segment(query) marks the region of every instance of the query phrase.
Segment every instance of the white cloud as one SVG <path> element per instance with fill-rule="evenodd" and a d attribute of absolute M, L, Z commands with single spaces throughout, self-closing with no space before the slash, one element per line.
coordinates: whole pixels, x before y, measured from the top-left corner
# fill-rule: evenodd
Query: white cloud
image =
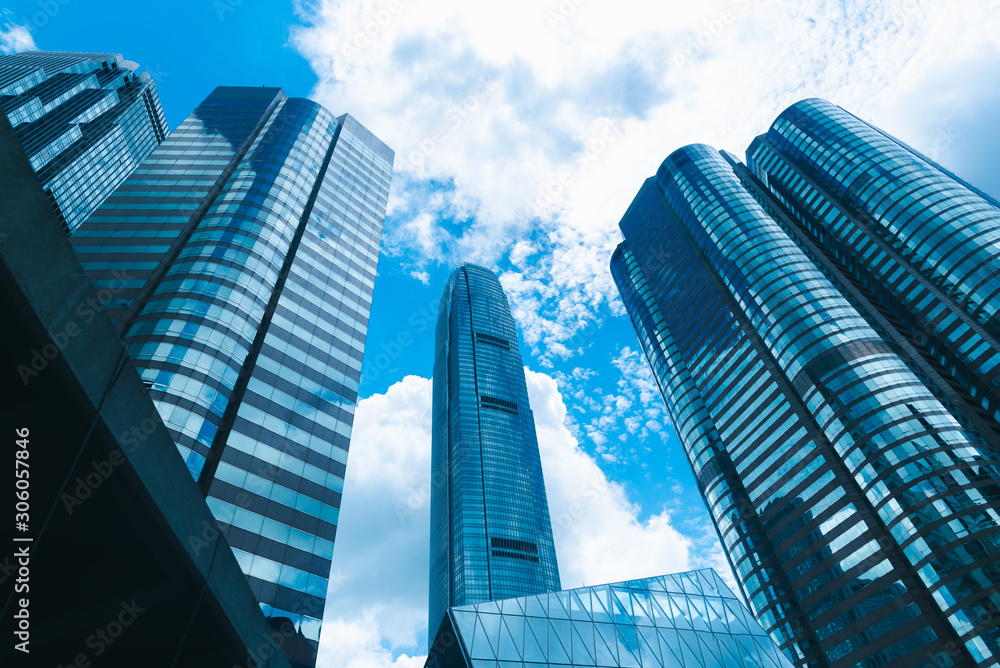
<path fill-rule="evenodd" d="M 411 668 L 422 664 L 426 643 L 429 537 L 431 380 L 409 375 L 383 393 L 360 401 L 357 409 L 333 565 L 339 584 L 329 593 L 318 667 L 323 668 Z M 610 482 L 594 460 L 582 450 L 566 426 L 566 407 L 553 377 L 525 369 L 536 425 L 563 586 L 567 588 L 681 571 L 705 562 L 705 557 L 692 553 L 693 540 L 676 530 L 672 516 L 664 511 L 639 521 L 641 509 L 629 500 L 621 486 Z"/>
<path fill-rule="evenodd" d="M 545 374 L 525 369 L 531 406 L 534 413 L 563 587 L 568 588 L 689 570 L 691 541 L 675 528 L 667 511 L 656 514 L 643 521 L 637 520 L 642 510 L 629 500 L 621 486 L 610 481 L 592 457 L 582 450 L 565 425 L 566 407 L 555 379 Z"/>
<path fill-rule="evenodd" d="M 817 94 L 889 129 L 913 130 L 910 143 L 931 145 L 939 129 L 941 106 L 934 102 L 943 89 L 958 108 L 978 101 L 992 109 L 996 97 L 979 94 L 984 76 L 953 76 L 956 71 L 992 73 L 984 64 L 1000 43 L 1000 11 L 993 0 L 967 0 L 959 10 L 950 4 L 912 0 L 872 3 L 862 0 L 776 1 L 716 0 L 702 3 L 623 0 L 619 2 L 510 0 L 503 3 L 472 3 L 455 0 L 320 0 L 293 39 L 320 76 L 313 96 L 338 111 L 348 110 L 397 150 L 394 193 L 430 189 L 441 196 L 396 198 L 387 232 L 394 253 L 409 251 L 414 265 L 470 259 L 491 265 L 509 251 L 513 267 L 503 282 L 518 313 L 529 345 L 557 360 L 579 352 L 571 339 L 595 321 L 595 307 L 608 303 L 620 314 L 607 264 L 618 235 L 615 226 L 642 182 L 674 148 L 700 141 L 741 154 L 754 135 L 764 131 L 782 108 L 799 99 Z M 956 165 L 963 151 L 976 152 L 989 165 L 976 142 L 966 142 L 952 151 Z M 522 240 L 529 239 L 534 252 L 528 262 Z M 998 131 L 985 121 L 974 127 Z"/>
<path fill-rule="evenodd" d="M 563 391 L 575 400 L 573 408 L 578 420 L 587 421 L 578 428 L 596 446 L 594 451 L 606 461 L 633 465 L 642 464 L 649 447 L 647 441 L 652 434 L 656 434 L 654 441 L 658 445 L 668 442 L 671 436 L 670 421 L 651 371 L 642 353 L 625 346 L 609 361 L 620 372 L 612 391 L 608 392 L 596 385 L 609 380 L 609 376 L 595 377 L 594 372 L 577 367 L 569 374 L 558 372 L 553 374 Z M 609 443 L 609 439 L 615 434 L 619 434 L 618 443 Z M 571 431 L 579 437 L 574 422 Z"/>
<path fill-rule="evenodd" d="M 28 27 L 26 26 L 5 22 L 0 30 L 0 54 L 9 54 L 27 51 L 38 50 Z"/>
<path fill-rule="evenodd" d="M 392 386 L 386 393 L 361 400 L 357 408 L 332 569 L 340 582 L 328 595 L 318 667 L 368 668 L 372 666 L 391 666 L 404 647 L 410 657 L 423 651 L 427 610 L 430 450 L 431 395 L 429 380 L 410 375 Z"/>
<path fill-rule="evenodd" d="M 317 666 L 321 668 L 325 666 L 343 666 L 347 668 L 422 668 L 426 659 L 426 655 L 411 656 L 405 653 L 398 653 L 385 646 L 384 629 L 379 623 L 379 608 L 362 611 L 360 618 L 350 620 L 340 617 L 324 622 L 322 643 Z"/>

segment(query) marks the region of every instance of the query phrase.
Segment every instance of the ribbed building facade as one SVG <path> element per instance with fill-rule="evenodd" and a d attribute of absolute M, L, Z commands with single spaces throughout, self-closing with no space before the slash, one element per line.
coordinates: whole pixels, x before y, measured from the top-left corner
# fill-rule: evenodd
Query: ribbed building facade
<path fill-rule="evenodd" d="M 702 144 L 676 150 L 644 185 L 620 223 L 625 240 L 612 257 L 612 271 L 741 588 L 761 624 L 797 666 L 995 666 L 1000 659 L 1000 456 L 990 374 L 1000 357 L 993 333 L 999 261 L 993 246 L 1000 219 L 996 202 L 884 133 L 823 100 L 806 100 L 786 110 L 748 152 L 749 167 Z"/>
<path fill-rule="evenodd" d="M 555 591 L 561 588 L 533 415 L 529 405 L 524 369 L 515 325 L 502 285 L 490 269 L 466 263 L 453 272 L 443 294 L 436 331 L 436 348 L 433 377 L 432 468 L 429 627 L 429 644 L 450 607 Z"/>
<path fill-rule="evenodd" d="M 154 83 L 146 73 L 136 74 L 138 65 L 115 54 L 50 52 L 26 52 L 0 56 L 0 107 L 7 115 L 66 232 L 74 231 L 97 207 L 166 137 L 168 129 Z"/>
<path fill-rule="evenodd" d="M 394 153 L 349 115 L 337 117 L 312 101 L 287 97 L 279 88 L 217 88 L 122 184 L 70 239 L 116 326 L 191 474 L 198 482 L 268 617 L 293 629 L 284 649 L 296 665 L 313 666 L 326 595 Z"/>

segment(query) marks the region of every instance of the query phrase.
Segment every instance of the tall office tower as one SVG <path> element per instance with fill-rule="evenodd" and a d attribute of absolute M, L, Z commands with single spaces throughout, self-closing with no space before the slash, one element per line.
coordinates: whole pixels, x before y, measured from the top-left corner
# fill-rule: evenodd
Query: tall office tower
<path fill-rule="evenodd" d="M 974 398 L 987 398 L 956 362 L 964 353 L 986 379 L 1000 357 L 1000 348 L 991 340 L 985 286 L 1000 265 L 989 249 L 1000 218 L 996 203 L 904 146 L 828 103 L 812 100 L 793 106 L 750 148 L 753 171 L 705 145 L 687 146 L 670 155 L 641 189 L 620 223 L 625 239 L 612 257 L 612 271 L 740 585 L 757 617 L 797 666 L 993 666 L 1000 657 L 1000 634 L 995 616 L 1000 597 L 1000 465 L 990 400 L 976 406 Z"/>
<path fill-rule="evenodd" d="M 295 631 L 284 647 L 293 663 L 313 665 L 327 587 L 394 153 L 348 114 L 336 118 L 316 102 L 288 97 L 279 88 L 217 88 L 70 239 L 117 327 L 192 475 L 196 478 L 268 617 L 289 620 Z"/>
<path fill-rule="evenodd" d="M 436 350 L 433 377 L 431 536 L 429 612 L 429 645 L 449 607 L 555 591 L 561 588 L 533 415 L 530 408 L 515 324 L 505 295 L 497 278 L 489 269 L 465 263 L 453 272 L 443 294 L 436 331 Z"/>
<path fill-rule="evenodd" d="M 38 175 L 66 232 L 71 233 L 166 137 L 168 129 L 154 83 L 146 73 L 135 74 L 138 65 L 115 54 L 48 52 L 25 52 L 0 56 L 0 106 L 10 121 L 33 168 Z"/>

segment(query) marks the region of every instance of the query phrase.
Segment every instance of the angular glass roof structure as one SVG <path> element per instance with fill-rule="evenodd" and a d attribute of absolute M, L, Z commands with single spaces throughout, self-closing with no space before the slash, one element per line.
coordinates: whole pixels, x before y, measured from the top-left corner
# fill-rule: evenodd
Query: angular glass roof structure
<path fill-rule="evenodd" d="M 712 569 L 695 571 L 451 608 L 434 641 L 425 668 L 529 668 L 549 665 L 618 668 L 790 668 L 790 663 L 744 605 Z"/>

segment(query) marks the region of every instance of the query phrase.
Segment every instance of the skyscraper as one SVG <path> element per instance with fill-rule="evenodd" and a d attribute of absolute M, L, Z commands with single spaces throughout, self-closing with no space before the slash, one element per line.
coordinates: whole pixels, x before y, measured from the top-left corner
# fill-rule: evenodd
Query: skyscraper
<path fill-rule="evenodd" d="M 0 106 L 11 122 L 34 170 L 38 175 L 67 234 L 75 230 L 124 179 L 167 135 L 168 129 L 154 83 L 146 73 L 135 74 L 138 65 L 115 54 L 48 52 L 26 52 L 0 56 Z"/>
<path fill-rule="evenodd" d="M 797 666 L 988 666 L 1000 658 L 1000 637 L 995 612 L 1000 601 L 1000 469 L 990 372 L 1000 359 L 1000 348 L 991 337 L 999 262 L 991 245 L 1000 226 L 997 203 L 892 138 L 825 101 L 807 100 L 791 107 L 750 147 L 749 167 L 704 145 L 687 146 L 671 154 L 640 190 L 620 223 L 625 239 L 612 256 L 612 271 L 736 576 L 756 616 Z"/>
<path fill-rule="evenodd" d="M 882 325 L 921 367 L 964 419 L 974 422 L 994 446 L 1000 448 L 1000 279 L 1000 203 L 913 150 L 829 102 L 814 99 L 801 102 L 782 113 L 767 134 L 758 137 L 747 151 L 748 166 L 737 165 L 738 174 L 753 195 L 782 217 L 821 252 L 824 271 L 834 274 L 838 282 L 857 292 L 851 297 L 886 320 Z"/>
<path fill-rule="evenodd" d="M 1 569 L 0 622 L 13 638 L 4 653 L 4 665 L 65 666 L 261 666 L 289 668 L 289 662 L 226 541 L 214 527 L 212 514 L 179 456 L 137 372 L 128 363 L 125 347 L 106 314 L 77 311 L 98 300 L 8 119 L 0 113 L 0 230 L 0 310 L 5 316 L 0 332 L 0 431 L 17 435 L 18 471 L 45 470 L 42 475 L 19 474 L 20 490 L 30 490 L 29 512 L 8 525 L 16 557 L 8 554 Z M 58 619 L 58 623 L 38 624 L 40 618 Z"/>
<path fill-rule="evenodd" d="M 288 97 L 278 88 L 217 88 L 78 230 L 71 240 L 102 301 L 89 307 L 107 309 L 191 473 L 195 477 L 264 610 L 274 624 L 292 629 L 284 649 L 296 665 L 313 665 L 323 613 L 394 153 L 349 115 L 335 117 L 314 101 Z"/>
<path fill-rule="evenodd" d="M 429 645 L 449 607 L 555 591 L 561 587 L 533 416 L 530 406 L 515 324 L 505 295 L 497 277 L 489 269 L 465 263 L 453 272 L 442 297 L 436 332 L 436 350 L 433 376 L 432 463 L 434 478 L 431 499 L 431 537 L 429 619 Z"/>

